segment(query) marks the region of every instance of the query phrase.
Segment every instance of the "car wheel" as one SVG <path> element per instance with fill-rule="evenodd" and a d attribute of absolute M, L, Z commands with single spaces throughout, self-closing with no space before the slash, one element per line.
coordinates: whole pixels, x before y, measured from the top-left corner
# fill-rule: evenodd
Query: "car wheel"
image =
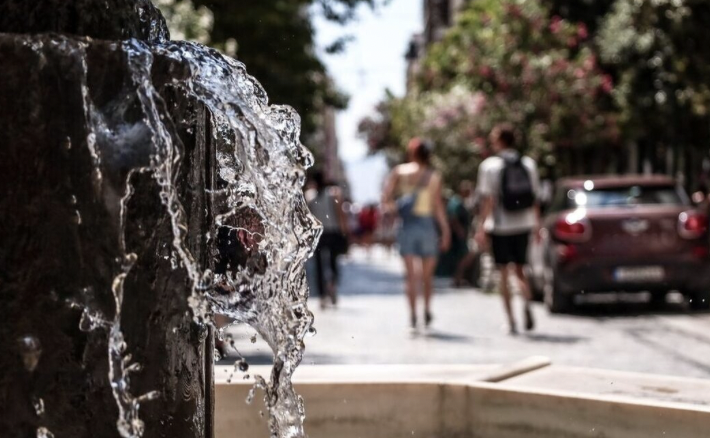
<path fill-rule="evenodd" d="M 652 307 L 659 308 L 663 307 L 666 303 L 667 291 L 651 291 L 651 296 L 650 303 Z"/>
<path fill-rule="evenodd" d="M 710 291 L 696 292 L 688 293 L 689 305 L 692 310 L 710 310 Z"/>
<path fill-rule="evenodd" d="M 563 313 L 568 313 L 574 309 L 574 294 L 565 293 L 560 288 L 556 280 L 556 276 L 553 268 L 545 267 L 545 282 L 544 299 L 548 309 L 552 313 L 556 314 Z"/>

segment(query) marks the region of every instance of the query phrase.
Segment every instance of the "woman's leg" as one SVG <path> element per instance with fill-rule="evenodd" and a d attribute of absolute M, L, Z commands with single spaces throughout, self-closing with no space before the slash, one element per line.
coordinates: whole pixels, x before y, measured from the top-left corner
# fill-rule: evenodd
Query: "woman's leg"
<path fill-rule="evenodd" d="M 425 318 L 427 325 L 431 322 L 431 318 L 430 305 L 433 293 L 433 278 L 437 262 L 437 257 L 427 257 L 422 259 L 422 266 L 423 276 L 422 280 L 424 292 L 425 314 Z"/>
<path fill-rule="evenodd" d="M 416 257 L 409 255 L 404 255 L 405 271 L 405 289 L 410 309 L 410 313 L 412 325 L 416 325 L 416 319 L 417 279 L 418 276 L 416 262 Z"/>

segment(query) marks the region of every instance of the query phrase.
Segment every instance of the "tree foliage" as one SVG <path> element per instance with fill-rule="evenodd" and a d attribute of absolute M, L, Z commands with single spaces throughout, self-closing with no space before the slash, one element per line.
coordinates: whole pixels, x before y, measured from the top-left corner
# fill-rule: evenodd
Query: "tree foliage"
<path fill-rule="evenodd" d="M 604 18 L 611 8 L 615 0 L 548 0 L 547 2 L 550 6 L 550 11 L 553 16 L 556 15 L 571 22 L 578 23 L 583 23 L 588 29 L 590 34 L 594 34 L 599 26 L 603 23 Z"/>
<path fill-rule="evenodd" d="M 191 0 L 155 0 L 155 3 L 165 18 L 169 28 L 172 39 L 181 40 L 189 40 L 198 42 L 202 44 L 210 44 L 210 33 L 212 29 L 214 17 L 211 11 L 204 6 L 196 8 Z"/>
<path fill-rule="evenodd" d="M 551 14 L 538 0 L 478 0 L 469 3 L 442 41 L 431 46 L 424 57 L 414 88 L 406 97 L 400 99 L 390 98 L 380 110 L 380 114 L 361 124 L 361 131 L 373 148 L 404 145 L 409 136 L 419 135 L 432 138 L 437 145 L 437 153 L 450 183 L 454 184 L 463 177 L 472 177 L 478 161 L 485 153 L 486 137 L 495 124 L 506 120 L 519 127 L 520 139 L 528 152 L 550 165 L 555 165 L 555 153 L 558 148 L 589 147 L 614 141 L 617 134 L 613 114 L 608 111 L 612 81 L 598 66 L 596 56 L 588 46 L 589 34 L 585 24 L 574 24 Z M 392 133 L 387 135 L 371 136 L 378 131 L 372 121 L 382 121 Z"/>
<path fill-rule="evenodd" d="M 618 85 L 614 91 L 614 97 L 622 115 L 621 120 L 628 140 L 656 143 L 685 143 L 706 148 L 710 125 L 708 118 L 710 110 L 710 3 L 703 0 L 617 0 L 612 11 L 606 19 L 597 40 L 602 59 L 616 70 L 618 77 Z"/>
<path fill-rule="evenodd" d="M 327 79 L 327 72 L 314 47 L 314 31 L 311 14 L 321 13 L 328 19 L 344 24 L 354 17 L 356 8 L 362 4 L 374 7 L 379 0 L 195 0 L 196 4 L 207 7 L 214 13 L 214 24 L 211 37 L 214 46 L 233 55 L 246 64 L 249 73 L 258 79 L 267 91 L 271 102 L 290 105 L 301 115 L 304 139 L 314 132 L 319 123 L 322 110 L 326 105 L 343 108 L 347 105 L 347 97 L 336 89 L 332 82 Z M 334 41 L 332 50 L 336 51 L 343 48 L 345 40 Z"/>

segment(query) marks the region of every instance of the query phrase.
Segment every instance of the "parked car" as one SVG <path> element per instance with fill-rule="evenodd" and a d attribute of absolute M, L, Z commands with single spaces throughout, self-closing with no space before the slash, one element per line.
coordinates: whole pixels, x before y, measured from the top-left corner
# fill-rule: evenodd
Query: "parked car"
<path fill-rule="evenodd" d="M 690 306 L 695 309 L 706 309 L 710 307 L 710 245 L 707 216 L 692 205 L 685 191 L 670 178 L 665 176 L 604 176 L 561 179 L 556 185 L 555 195 L 543 218 L 540 243 L 531 246 L 531 271 L 533 288 L 542 295 L 550 311 L 556 313 L 570 311 L 574 306 L 575 296 L 584 293 L 625 291 L 630 292 L 649 291 L 654 302 L 665 302 L 667 291 L 678 290 L 688 298 Z"/>

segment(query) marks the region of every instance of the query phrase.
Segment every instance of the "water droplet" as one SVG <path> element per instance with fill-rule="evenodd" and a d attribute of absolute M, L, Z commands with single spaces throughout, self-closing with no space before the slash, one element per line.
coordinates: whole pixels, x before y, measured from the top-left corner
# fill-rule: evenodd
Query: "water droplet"
<path fill-rule="evenodd" d="M 40 417 L 44 414 L 45 410 L 44 403 L 42 398 L 33 398 L 33 404 L 35 411 L 36 415 Z"/>
<path fill-rule="evenodd" d="M 251 336 L 250 340 L 252 344 L 256 343 L 257 341 L 257 335 L 255 334 Z"/>
<path fill-rule="evenodd" d="M 249 364 L 243 358 L 238 361 L 238 367 L 241 372 L 245 372 L 248 371 L 249 368 Z"/>
<path fill-rule="evenodd" d="M 41 427 L 37 428 L 37 438 L 54 438 L 54 434 L 44 427 Z"/>
<path fill-rule="evenodd" d="M 20 351 L 25 369 L 30 372 L 33 372 L 36 368 L 39 362 L 42 352 L 41 344 L 38 338 L 32 335 L 27 335 L 18 339 Z"/>
<path fill-rule="evenodd" d="M 246 402 L 247 404 L 251 404 L 253 402 L 255 395 L 256 390 L 256 386 L 253 386 L 249 391 L 246 398 Z"/>
<path fill-rule="evenodd" d="M 315 336 L 317 333 L 317 331 L 315 327 L 312 326 L 308 328 L 307 335 L 310 336 Z"/>
<path fill-rule="evenodd" d="M 136 401 L 138 403 L 156 400 L 161 397 L 159 396 L 161 395 L 160 391 L 151 391 L 137 398 Z"/>

